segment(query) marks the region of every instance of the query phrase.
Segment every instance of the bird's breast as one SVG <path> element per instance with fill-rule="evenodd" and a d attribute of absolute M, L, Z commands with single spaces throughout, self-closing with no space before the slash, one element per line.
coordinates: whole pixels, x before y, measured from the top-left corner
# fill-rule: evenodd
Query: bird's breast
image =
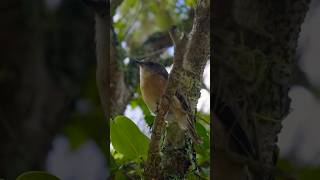
<path fill-rule="evenodd" d="M 157 104 L 161 96 L 163 95 L 165 87 L 166 87 L 166 79 L 163 78 L 163 77 L 155 75 L 150 75 L 150 76 L 140 79 L 140 87 L 143 99 L 147 106 L 148 106 L 149 110 L 153 112 L 154 113 L 156 112 Z"/>

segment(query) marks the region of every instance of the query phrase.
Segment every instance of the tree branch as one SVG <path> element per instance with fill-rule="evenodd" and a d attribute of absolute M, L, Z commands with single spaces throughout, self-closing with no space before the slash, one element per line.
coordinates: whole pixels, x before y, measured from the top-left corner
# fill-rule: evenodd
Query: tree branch
<path fill-rule="evenodd" d="M 112 19 L 108 19 L 106 15 L 108 13 L 110 13 L 110 4 L 105 0 L 83 0 L 86 4 L 94 9 L 96 14 L 95 17 L 95 31 L 97 64 L 96 76 L 98 88 L 102 105 L 103 110 L 107 119 L 113 116 L 123 112 L 131 95 L 131 94 L 125 82 L 124 73 L 120 67 L 122 65 L 121 58 L 117 49 L 118 44 L 116 39 L 116 35 L 112 28 Z M 115 0 L 111 2 L 111 9 L 114 10 L 121 4 L 122 0 Z M 108 24 L 111 28 L 111 30 L 107 28 Z M 108 48 L 107 42 L 109 42 L 109 46 Z"/>
<path fill-rule="evenodd" d="M 108 107 L 108 96 L 109 92 L 108 85 L 109 85 L 108 72 L 107 68 L 108 66 L 108 62 L 107 57 L 109 56 L 109 52 L 107 46 L 108 39 L 107 32 L 107 18 L 102 18 L 101 16 L 97 15 L 95 17 L 95 25 L 96 53 L 97 63 L 96 74 L 97 86 L 99 91 L 101 103 L 102 103 L 102 107 L 106 117 L 110 117 Z"/>
<path fill-rule="evenodd" d="M 112 117 L 121 113 L 124 111 L 127 104 L 132 94 L 125 81 L 125 73 L 121 67 L 123 64 L 122 57 L 118 49 L 121 48 L 119 44 L 115 41 L 116 37 L 116 35 L 113 29 L 112 29 L 110 33 L 110 53 L 108 71 L 109 76 L 110 100 L 110 104 L 111 117 Z"/>
<path fill-rule="evenodd" d="M 145 171 L 145 175 L 146 179 L 151 179 L 156 178 L 156 179 L 163 176 L 159 170 L 162 168 L 160 167 L 161 161 L 159 151 L 160 153 L 160 141 L 164 131 L 165 127 L 165 117 L 169 109 L 172 97 L 176 91 L 178 84 L 177 77 L 176 79 L 178 69 L 182 68 L 182 63 L 183 59 L 181 55 L 184 50 L 183 44 L 180 46 L 176 46 L 176 51 L 175 51 L 173 67 L 171 72 L 169 76 L 168 83 L 163 96 L 160 101 L 156 118 L 155 117 L 153 131 L 151 137 L 151 142 L 150 142 L 148 155 L 147 164 Z M 172 41 L 177 41 L 176 39 Z"/>
<path fill-rule="evenodd" d="M 196 14 L 194 22 L 194 27 L 191 33 L 191 38 L 189 44 L 187 39 L 183 34 L 182 38 L 178 38 L 175 29 L 171 29 L 169 33 L 174 44 L 175 48 L 174 58 L 173 63 L 173 67 L 169 77 L 168 83 L 163 96 L 160 101 L 158 109 L 159 110 L 155 119 L 154 126 L 149 147 L 147 163 L 145 171 L 145 175 L 146 179 L 156 179 L 163 178 L 163 174 L 161 171 L 161 158 L 159 153 L 160 151 L 160 141 L 164 131 L 165 125 L 165 116 L 169 110 L 170 104 L 171 99 L 176 91 L 182 80 L 184 75 L 187 75 L 191 73 L 184 72 L 183 66 L 186 60 L 186 65 L 195 64 L 200 68 L 196 69 L 203 72 L 208 55 L 209 51 L 209 46 L 200 46 L 203 45 L 210 45 L 205 43 L 200 43 L 197 48 L 191 43 L 196 43 L 200 41 L 205 42 L 209 42 L 209 40 L 204 38 L 208 38 L 209 32 L 208 22 L 210 21 L 209 16 L 209 6 L 208 1 L 200 1 L 198 3 L 197 10 L 198 12 L 204 10 L 205 12 L 200 13 Z M 190 62 L 195 60 L 191 54 L 194 50 L 197 53 L 204 53 L 204 55 L 196 54 L 200 59 L 196 59 L 196 62 Z M 196 88 L 192 87 L 189 92 L 193 91 L 199 91 L 195 94 L 200 94 L 200 85 Z M 188 82 L 194 85 L 196 84 L 195 79 L 191 79 L 191 83 L 189 80 Z M 188 89 L 187 87 L 186 90 L 190 90 L 190 84 Z M 184 58 L 186 53 L 187 51 L 186 58 Z M 201 35 L 202 32 L 205 35 Z M 187 49 L 187 44 L 189 49 Z M 200 61 L 200 67 L 198 63 L 199 63 Z M 204 65 L 201 63 L 204 62 Z M 192 106 L 193 109 L 195 106 Z"/>

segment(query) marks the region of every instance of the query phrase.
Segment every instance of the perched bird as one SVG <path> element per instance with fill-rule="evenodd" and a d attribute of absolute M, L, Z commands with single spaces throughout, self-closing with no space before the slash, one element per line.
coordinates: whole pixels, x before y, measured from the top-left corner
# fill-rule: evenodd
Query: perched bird
<path fill-rule="evenodd" d="M 150 61 L 141 61 L 133 60 L 139 65 L 140 73 L 140 87 L 143 99 L 150 111 L 156 114 L 157 110 L 157 106 L 161 98 L 164 93 L 167 83 L 168 79 L 168 73 L 165 68 L 165 67 L 158 63 Z M 187 101 L 183 95 L 177 91 L 173 97 L 171 103 L 166 119 L 169 122 L 176 121 L 179 125 L 180 128 L 187 131 L 195 143 L 200 143 L 201 141 L 196 132 L 194 124 L 195 122 L 195 116 L 192 115 L 190 106 L 189 106 Z"/>

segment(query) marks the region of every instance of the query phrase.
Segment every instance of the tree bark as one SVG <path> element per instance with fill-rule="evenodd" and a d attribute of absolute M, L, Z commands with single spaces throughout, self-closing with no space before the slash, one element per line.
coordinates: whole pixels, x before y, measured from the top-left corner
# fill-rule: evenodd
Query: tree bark
<path fill-rule="evenodd" d="M 93 66 L 94 48 L 90 43 L 94 39 L 90 36 L 94 29 L 88 25 L 90 14 L 86 13 L 80 1 L 63 1 L 55 11 L 49 11 L 42 0 L 31 1 L 11 0 L 9 1 L 1 1 L 1 20 L 4 24 L 0 36 L 1 42 L 0 87 L 0 178 L 15 179 L 21 172 L 35 170 L 44 170 L 48 151 L 52 148 L 51 144 L 56 134 L 61 128 L 73 107 L 73 102 L 79 95 L 79 90 L 83 82 L 83 78 Z M 69 13 L 71 7 L 77 9 L 71 14 Z"/>
<path fill-rule="evenodd" d="M 97 84 L 99 91 L 100 98 L 103 110 L 107 119 L 112 118 L 117 115 L 123 112 L 132 94 L 129 90 L 129 88 L 126 84 L 125 79 L 125 73 L 122 69 L 124 56 L 117 49 L 121 49 L 120 45 L 118 41 L 112 25 L 112 18 L 109 13 L 112 12 L 123 2 L 120 0 L 116 0 L 109 2 L 102 0 L 97 1 L 89 0 L 84 0 L 84 2 L 95 10 L 95 30 L 96 48 L 97 70 L 96 69 Z"/>
<path fill-rule="evenodd" d="M 308 8 L 309 0 L 299 0 L 279 1 L 275 0 L 267 1 L 242 0 L 238 1 L 230 0 L 226 1 L 216 0 L 214 4 L 214 35 L 213 80 L 214 112 L 217 116 L 213 121 L 214 140 L 213 175 L 215 179 L 244 179 L 250 176 L 254 179 L 272 180 L 280 173 L 269 169 L 274 169 L 278 158 L 277 135 L 281 129 L 281 120 L 289 113 L 290 101 L 288 94 L 291 83 L 292 68 L 295 63 L 295 52 L 300 28 Z M 239 154 L 239 158 L 229 155 L 233 153 Z M 254 166 L 250 166 L 248 161 L 256 162 Z M 227 143 L 221 144 L 221 139 L 227 140 Z M 253 148 L 250 153 L 250 147 Z"/>
<path fill-rule="evenodd" d="M 0 142 L 1 146 L 0 153 L 0 178 L 15 179 L 21 172 L 33 169 L 42 169 L 44 165 L 48 151 L 51 147 L 51 142 L 62 121 L 61 115 L 64 111 L 66 107 L 67 101 L 66 95 L 58 85 L 53 81 L 45 60 L 45 53 L 43 21 L 44 7 L 42 1 L 38 1 L 30 2 L 26 4 L 21 1 L 12 1 L 8 2 L 1 2 L 7 15 L 2 22 L 6 22 L 5 29 L 2 40 L 3 40 L 1 49 L 5 49 L 1 62 L 2 69 L 0 71 L 6 71 L 7 76 L 1 80 L 0 132 Z"/>

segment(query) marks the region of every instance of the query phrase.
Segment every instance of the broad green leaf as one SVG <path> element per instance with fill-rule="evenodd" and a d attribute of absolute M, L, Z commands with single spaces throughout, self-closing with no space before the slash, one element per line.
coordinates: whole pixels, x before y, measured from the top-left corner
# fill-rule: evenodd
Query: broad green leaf
<path fill-rule="evenodd" d="M 199 164 L 200 164 L 209 160 L 210 154 L 210 146 L 209 131 L 207 131 L 205 127 L 204 127 L 202 123 L 198 122 L 196 122 L 195 126 L 198 134 L 203 142 L 202 144 L 196 145 L 195 144 L 195 149 L 197 153 L 197 160 Z"/>
<path fill-rule="evenodd" d="M 210 147 L 209 132 L 203 125 L 202 123 L 198 122 L 197 121 L 195 125 L 196 129 L 196 130 L 198 134 L 201 138 L 203 140 L 203 144 L 201 145 L 205 148 L 209 148 Z"/>
<path fill-rule="evenodd" d="M 40 171 L 28 171 L 30 172 L 25 172 L 23 173 L 19 176 L 18 176 L 16 180 L 58 180 L 60 179 L 55 176 L 46 172 Z"/>
<path fill-rule="evenodd" d="M 198 119 L 205 122 L 206 123 L 210 124 L 210 115 L 209 114 L 205 114 L 200 112 L 197 112 L 196 117 L 197 115 L 197 119 Z"/>
<path fill-rule="evenodd" d="M 115 150 L 121 153 L 125 156 L 125 158 L 133 160 L 138 158 L 141 157 L 146 160 L 147 152 L 148 152 L 149 140 L 139 129 L 130 119 L 124 116 L 117 116 L 114 120 L 110 122 L 110 136 L 111 142 Z"/>
<path fill-rule="evenodd" d="M 209 133 L 205 128 L 206 127 L 202 127 L 204 126 L 199 122 L 195 122 L 197 123 L 195 124 L 197 133 L 202 137 L 208 137 Z"/>

